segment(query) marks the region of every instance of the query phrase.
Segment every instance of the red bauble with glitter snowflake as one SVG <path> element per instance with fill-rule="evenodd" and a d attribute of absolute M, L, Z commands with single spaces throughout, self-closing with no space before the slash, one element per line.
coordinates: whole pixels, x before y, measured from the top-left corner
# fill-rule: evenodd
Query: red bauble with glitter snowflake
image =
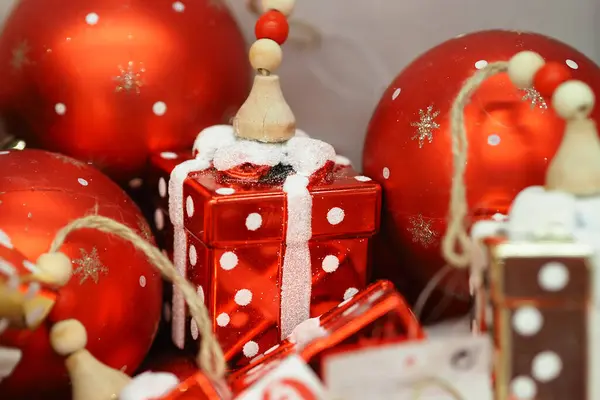
<path fill-rule="evenodd" d="M 33 331 L 6 331 L 0 339 L 1 344 L 21 349 L 24 356 L 12 374 L 0 382 L 1 398 L 57 398 L 62 389 L 68 389 L 68 380 L 62 359 L 53 352 L 48 342 L 48 331 L 51 323 L 70 318 L 78 319 L 86 326 L 88 334 L 88 350 L 102 361 L 113 367 L 132 373 L 144 358 L 154 338 L 160 317 L 162 288 L 160 276 L 142 253 L 123 240 L 95 230 L 81 230 L 70 234 L 61 250 L 73 261 L 74 275 L 70 282 L 58 292 L 56 303 L 45 324 Z M 108 217 L 125 224 L 152 241 L 149 228 L 136 206 L 118 186 L 94 168 L 64 156 L 39 150 L 0 152 L 0 228 L 3 237 L 30 260 L 35 261 L 40 254 L 47 252 L 57 231 L 73 219 L 93 213 Z"/>
<path fill-rule="evenodd" d="M 190 148 L 199 131 L 208 126 L 228 121 L 243 102 L 249 88 L 249 68 L 243 38 L 232 16 L 222 0 L 167 1 L 153 0 L 31 0 L 19 3 L 6 24 L 0 40 L 0 74 L 6 77 L 0 89 L 0 113 L 10 134 L 26 140 L 28 146 L 64 153 L 86 162 L 91 161 L 114 179 L 122 182 L 141 177 L 149 154 L 167 150 Z"/>
<path fill-rule="evenodd" d="M 364 153 L 364 173 L 381 182 L 384 190 L 384 216 L 382 220 L 381 251 L 375 252 L 375 277 L 392 279 L 414 299 L 424 286 L 444 265 L 440 249 L 440 241 L 445 231 L 452 171 L 452 159 L 450 127 L 450 107 L 464 81 L 478 69 L 494 61 L 507 61 L 519 51 L 535 50 L 549 62 L 554 61 L 569 67 L 573 78 L 587 82 L 600 97 L 600 69 L 583 54 L 561 42 L 538 34 L 509 31 L 486 31 L 456 37 L 432 49 L 414 61 L 393 81 L 383 96 L 370 122 Z M 545 171 L 560 142 L 564 129 L 564 121 L 557 117 L 547 105 L 551 100 L 540 96 L 536 90 L 520 91 L 511 84 L 506 73 L 487 80 L 476 93 L 464 112 L 469 145 L 466 183 L 471 219 L 489 218 L 498 213 L 505 214 L 516 194 L 524 187 L 543 184 Z M 439 286 L 444 293 L 456 297 L 468 298 L 467 275 L 455 274 L 444 278 Z M 599 120 L 600 108 L 596 107 L 593 118 Z"/>

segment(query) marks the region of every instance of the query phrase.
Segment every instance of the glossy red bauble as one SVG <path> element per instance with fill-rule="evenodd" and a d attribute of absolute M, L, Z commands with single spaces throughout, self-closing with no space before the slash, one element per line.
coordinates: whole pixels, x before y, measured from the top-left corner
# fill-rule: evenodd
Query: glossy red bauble
<path fill-rule="evenodd" d="M 556 40 L 537 34 L 509 31 L 486 31 L 456 37 L 430 50 L 411 63 L 391 84 L 384 94 L 370 122 L 363 158 L 365 173 L 383 185 L 382 251 L 375 252 L 375 277 L 391 279 L 412 293 L 405 293 L 413 299 L 444 265 L 440 250 L 440 241 L 445 232 L 452 170 L 451 140 L 449 112 L 454 99 L 464 82 L 477 70 L 494 61 L 507 61 L 519 51 L 530 50 L 540 53 L 546 61 L 564 64 L 570 69 L 573 78 L 587 82 L 600 97 L 600 69 L 588 58 L 576 50 Z M 515 195 L 526 186 L 543 184 L 546 169 L 562 138 L 565 123 L 549 107 L 551 99 L 541 97 L 536 90 L 518 90 L 511 83 L 505 73 L 487 80 L 474 94 L 465 111 L 465 122 L 469 141 L 466 183 L 471 219 L 488 218 L 497 213 L 506 214 Z M 450 296 L 468 298 L 466 273 L 448 275 L 439 286 Z M 598 120 L 600 108 L 596 107 L 592 117 Z"/>
<path fill-rule="evenodd" d="M 257 20 L 255 28 L 255 34 L 257 39 L 270 39 L 281 45 L 287 40 L 289 32 L 289 25 L 287 19 L 284 14 L 276 10 L 270 10 L 266 12 Z"/>
<path fill-rule="evenodd" d="M 0 383 L 1 398 L 11 399 L 63 398 L 57 396 L 69 383 L 63 360 L 52 351 L 47 337 L 51 323 L 70 318 L 76 318 L 84 324 L 88 333 L 88 350 L 99 359 L 111 366 L 132 373 L 142 361 L 151 345 L 160 319 L 162 286 L 160 276 L 144 255 L 127 242 L 99 231 L 86 229 L 71 233 L 60 250 L 71 258 L 75 274 L 69 283 L 58 291 L 56 303 L 45 324 L 33 331 L 7 330 L 0 339 L 1 345 L 20 348 L 23 352 L 23 357 L 13 374 Z M 64 156 L 39 150 L 0 152 L 0 228 L 10 240 L 12 246 L 31 260 L 48 251 L 57 231 L 73 219 L 94 213 L 114 219 L 134 229 L 149 240 L 153 240 L 149 228 L 138 209 L 119 187 L 94 168 Z"/>
<path fill-rule="evenodd" d="M 19 2 L 6 24 L 0 39 L 0 74 L 6 78 L 0 88 L 0 113 L 10 134 L 26 140 L 28 146 L 64 153 L 86 162 L 91 161 L 114 179 L 122 182 L 141 177 L 149 155 L 157 152 L 190 148 L 199 131 L 208 126 L 228 121 L 246 98 L 249 86 L 249 67 L 245 43 L 236 23 L 222 0 L 167 1 L 157 0 L 30 0 Z"/>
<path fill-rule="evenodd" d="M 534 86 L 543 97 L 551 99 L 554 92 L 561 84 L 571 79 L 572 74 L 570 68 L 563 63 L 555 62 L 549 62 L 544 65 L 535 75 L 533 80 Z"/>

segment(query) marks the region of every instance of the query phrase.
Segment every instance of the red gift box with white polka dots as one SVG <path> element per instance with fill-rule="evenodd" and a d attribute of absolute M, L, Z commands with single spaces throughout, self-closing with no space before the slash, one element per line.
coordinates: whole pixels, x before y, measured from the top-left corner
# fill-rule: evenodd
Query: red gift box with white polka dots
<path fill-rule="evenodd" d="M 183 182 L 183 206 L 184 238 L 177 237 L 169 220 L 169 181 L 171 173 L 177 165 L 192 158 L 190 153 L 160 153 L 151 158 L 152 171 L 146 183 L 152 188 L 155 208 L 155 227 L 158 232 L 158 243 L 172 256 L 174 240 L 186 249 L 185 270 L 181 272 L 197 287 L 214 319 L 215 332 L 231 365 L 242 366 L 258 354 L 278 343 L 287 333 L 284 326 L 288 316 L 304 312 L 306 317 L 318 315 L 364 288 L 367 282 L 369 243 L 379 226 L 380 204 L 380 186 L 368 178 L 357 174 L 349 165 L 336 164 L 328 178 L 309 184 L 308 189 L 310 193 L 309 208 L 299 210 L 299 214 L 309 214 L 308 252 L 295 252 L 294 245 L 285 241 L 293 218 L 301 220 L 307 215 L 293 215 L 282 183 L 251 185 L 223 181 L 216 171 L 191 172 Z M 174 296 L 174 306 L 165 311 L 171 316 L 174 341 L 180 347 L 199 336 L 195 325 L 182 312 L 183 305 Z M 286 268 L 290 271 L 296 269 L 309 276 L 308 287 L 297 280 L 286 286 L 281 284 Z M 286 293 L 293 294 L 285 300 Z M 304 296 L 302 301 L 295 300 Z"/>
<path fill-rule="evenodd" d="M 322 372 L 322 365 L 328 355 L 343 351 L 352 351 L 359 347 L 368 347 L 406 340 L 422 340 L 425 336 L 423 329 L 403 298 L 389 281 L 380 281 L 375 283 L 334 307 L 321 316 L 304 322 L 298 326 L 290 336 L 279 344 L 252 359 L 250 364 L 231 375 L 228 380 L 230 386 L 234 394 L 242 392 L 292 354 L 298 354 L 326 382 Z"/>

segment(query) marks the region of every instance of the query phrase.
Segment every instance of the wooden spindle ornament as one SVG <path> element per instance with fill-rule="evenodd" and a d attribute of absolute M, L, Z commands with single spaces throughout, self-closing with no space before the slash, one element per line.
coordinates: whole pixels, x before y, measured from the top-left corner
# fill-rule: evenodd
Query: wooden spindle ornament
<path fill-rule="evenodd" d="M 294 136 L 296 128 L 295 116 L 284 98 L 281 88 L 279 78 L 274 72 L 278 69 L 282 61 L 282 50 L 277 40 L 281 41 L 280 37 L 268 38 L 263 37 L 257 40 L 250 48 L 249 57 L 251 65 L 258 73 L 255 77 L 252 89 L 247 99 L 234 118 L 233 123 L 236 136 L 242 139 L 255 140 L 260 142 L 271 143 L 285 142 Z M 294 6 L 294 1 L 279 1 L 263 1 L 263 7 L 267 10 L 276 10 L 288 16 Z"/>
<path fill-rule="evenodd" d="M 73 400 L 109 400 L 118 399 L 120 391 L 130 382 L 131 378 L 122 372 L 111 368 L 101 363 L 85 349 L 87 342 L 87 333 L 85 328 L 78 320 L 65 320 L 54 325 L 50 332 L 50 342 L 55 352 L 65 358 L 65 363 L 71 380 Z"/>

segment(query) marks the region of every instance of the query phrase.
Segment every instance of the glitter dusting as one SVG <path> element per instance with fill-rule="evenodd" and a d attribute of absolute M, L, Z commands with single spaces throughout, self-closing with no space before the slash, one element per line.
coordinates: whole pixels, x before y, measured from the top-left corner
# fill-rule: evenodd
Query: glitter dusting
<path fill-rule="evenodd" d="M 136 91 L 136 94 L 140 94 L 143 83 L 142 75 L 145 71 L 144 65 L 140 63 L 139 71 L 136 72 L 133 61 L 129 61 L 126 69 L 119 65 L 118 67 L 121 74 L 113 79 L 118 83 L 115 90 L 117 92 L 127 91 L 126 92 Z"/>
<path fill-rule="evenodd" d="M 410 220 L 411 227 L 407 229 L 412 235 L 412 242 L 421 244 L 425 248 L 435 243 L 438 237 L 438 233 L 433 230 L 431 226 L 432 222 L 424 219 L 422 215 L 419 214 L 417 217 L 411 217 Z"/>
<path fill-rule="evenodd" d="M 78 267 L 73 271 L 74 275 L 79 275 L 80 277 L 79 283 L 83 284 L 86 280 L 90 279 L 96 284 L 99 282 L 100 274 L 106 275 L 108 272 L 108 268 L 102 264 L 99 258 L 97 247 L 95 247 L 89 252 L 82 248 L 80 248 L 80 258 L 73 260 L 73 263 Z"/>
<path fill-rule="evenodd" d="M 426 139 L 431 144 L 433 140 L 433 134 L 434 130 L 439 129 L 440 125 L 435 122 L 435 118 L 441 113 L 433 110 L 433 105 L 429 105 L 426 110 L 419 109 L 420 121 L 411 123 L 411 126 L 417 128 L 417 133 L 410 138 L 413 140 L 418 140 L 419 148 L 423 148 Z"/>
<path fill-rule="evenodd" d="M 148 224 L 144 218 L 143 217 L 139 217 L 138 219 L 138 223 L 137 223 L 140 233 L 141 236 L 147 241 L 151 241 L 152 237 L 152 233 Z"/>
<path fill-rule="evenodd" d="M 531 109 L 538 108 L 542 110 L 547 110 L 548 106 L 546 102 L 540 93 L 534 88 L 527 88 L 523 89 L 524 95 L 521 100 L 530 102 Z"/>
<path fill-rule="evenodd" d="M 82 162 L 73 158 L 66 156 L 62 154 L 53 154 L 53 157 L 63 162 L 63 163 L 72 165 L 78 168 L 82 168 L 86 164 Z"/>
<path fill-rule="evenodd" d="M 31 64 L 31 62 L 28 57 L 30 51 L 30 47 L 27 41 L 20 41 L 17 45 L 12 51 L 12 55 L 10 63 L 14 70 L 20 70 L 23 66 Z"/>

